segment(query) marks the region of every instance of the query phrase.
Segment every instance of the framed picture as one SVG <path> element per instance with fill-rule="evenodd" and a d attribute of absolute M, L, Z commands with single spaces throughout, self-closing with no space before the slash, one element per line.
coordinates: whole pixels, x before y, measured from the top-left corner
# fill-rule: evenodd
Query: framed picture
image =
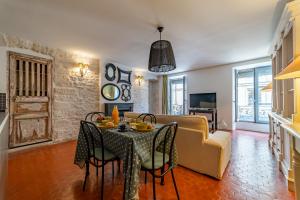
<path fill-rule="evenodd" d="M 117 66 L 118 72 L 118 79 L 117 83 L 125 83 L 131 85 L 131 75 L 132 71 L 128 71 L 122 70 L 118 67 Z"/>
<path fill-rule="evenodd" d="M 126 102 L 130 101 L 131 99 L 131 87 L 130 85 L 122 84 L 121 86 L 122 94 L 121 99 Z"/>
<path fill-rule="evenodd" d="M 105 78 L 109 81 L 114 81 L 115 79 L 116 68 L 114 64 L 110 63 L 108 63 L 107 65 L 106 63 L 105 70 Z"/>
<path fill-rule="evenodd" d="M 101 90 L 101 93 L 103 97 L 104 98 L 109 101 L 114 101 L 116 100 L 120 97 L 121 93 L 121 92 L 118 86 L 112 83 L 108 83 L 104 85 L 103 86 Z"/>

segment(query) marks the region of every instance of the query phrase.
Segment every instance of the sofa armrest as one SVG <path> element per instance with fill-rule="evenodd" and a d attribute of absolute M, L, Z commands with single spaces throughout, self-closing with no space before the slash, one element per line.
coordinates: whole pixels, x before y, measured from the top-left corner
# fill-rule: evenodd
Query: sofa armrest
<path fill-rule="evenodd" d="M 186 128 L 181 128 L 181 126 L 178 130 L 178 134 L 176 137 L 176 143 L 178 151 L 178 164 L 191 169 L 195 171 L 209 175 L 214 177 L 220 180 L 229 161 L 231 153 L 231 142 L 230 133 L 217 131 L 206 140 L 202 131 Z"/>
<path fill-rule="evenodd" d="M 209 134 L 208 140 L 206 140 L 206 142 L 212 145 L 220 146 L 222 148 L 226 148 L 228 142 L 231 142 L 231 137 L 229 132 L 221 131 L 217 131 L 212 134 Z"/>
<path fill-rule="evenodd" d="M 214 153 L 217 159 L 214 160 L 214 162 L 217 162 L 218 169 L 219 170 L 214 172 L 214 177 L 221 179 L 231 157 L 231 136 L 229 132 L 220 131 L 216 131 L 214 134 L 210 134 L 208 139 L 205 142 L 206 149 L 212 152 L 216 152 Z"/>
<path fill-rule="evenodd" d="M 194 161 L 198 151 L 200 146 L 200 149 L 203 143 L 204 133 L 201 131 L 193 129 L 187 128 L 179 127 L 177 133 L 175 141 L 178 153 L 178 164 L 183 165 L 181 166 L 189 167 Z"/>
<path fill-rule="evenodd" d="M 202 143 L 204 142 L 205 134 L 202 130 L 198 130 L 184 127 L 178 127 L 177 136 L 176 135 L 177 139 L 179 137 L 184 137 L 184 140 L 186 140 L 188 136 L 190 140 L 196 142 L 197 142 L 198 145 L 200 141 Z"/>

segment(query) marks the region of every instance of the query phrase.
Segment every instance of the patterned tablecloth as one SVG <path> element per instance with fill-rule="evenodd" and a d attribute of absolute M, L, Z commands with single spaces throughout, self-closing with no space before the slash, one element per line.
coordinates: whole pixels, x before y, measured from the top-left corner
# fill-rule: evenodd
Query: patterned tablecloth
<path fill-rule="evenodd" d="M 151 158 L 151 154 L 153 139 L 158 129 L 163 126 L 161 124 L 157 124 L 155 129 L 153 131 L 144 133 L 136 132 L 132 130 L 125 132 L 120 132 L 116 129 L 110 129 L 102 130 L 103 134 L 104 146 L 113 153 L 123 160 L 123 169 L 125 180 L 125 199 L 135 200 L 139 199 L 138 194 L 139 178 L 141 167 L 141 163 Z M 76 164 L 81 168 L 85 167 L 85 162 L 88 158 L 88 151 L 86 143 L 84 137 L 83 132 L 80 130 L 78 137 L 76 152 L 74 162 Z M 177 153 L 175 145 L 174 147 L 173 158 L 173 162 L 176 163 L 177 159 Z M 158 141 L 162 141 L 164 137 L 164 134 L 159 134 L 162 136 L 158 138 Z M 166 150 L 169 152 L 169 149 Z M 159 149 L 159 145 L 157 148 Z"/>

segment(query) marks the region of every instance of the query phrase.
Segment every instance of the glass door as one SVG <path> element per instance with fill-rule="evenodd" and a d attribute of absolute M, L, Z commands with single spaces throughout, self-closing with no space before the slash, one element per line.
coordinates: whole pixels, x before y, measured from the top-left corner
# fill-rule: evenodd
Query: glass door
<path fill-rule="evenodd" d="M 263 123 L 267 123 L 269 119 L 268 117 L 268 113 L 271 112 L 272 108 L 272 91 L 261 91 L 264 86 L 268 85 L 271 81 L 272 83 L 272 71 L 271 67 L 261 67 L 255 69 L 255 76 L 256 80 L 255 83 L 257 84 L 256 89 L 256 109 L 256 122 Z"/>
<path fill-rule="evenodd" d="M 172 115 L 183 115 L 185 112 L 185 77 L 179 77 L 181 78 L 171 79 L 170 78 L 169 85 L 170 83 L 169 96 L 170 94 L 169 103 L 169 108 L 170 112 L 168 112 Z"/>
<path fill-rule="evenodd" d="M 255 113 L 254 106 L 255 105 L 254 98 L 254 70 L 252 69 L 248 69 L 246 70 L 242 70 L 236 71 L 236 120 L 239 121 L 254 122 L 255 120 L 255 116 L 254 111 Z"/>
<path fill-rule="evenodd" d="M 263 87 L 267 85 L 272 82 L 272 69 L 269 65 L 265 67 L 261 67 L 236 71 L 236 121 L 263 123 L 268 123 L 268 113 L 271 112 L 272 104 L 272 93 L 270 90 L 269 92 L 261 91 Z"/>

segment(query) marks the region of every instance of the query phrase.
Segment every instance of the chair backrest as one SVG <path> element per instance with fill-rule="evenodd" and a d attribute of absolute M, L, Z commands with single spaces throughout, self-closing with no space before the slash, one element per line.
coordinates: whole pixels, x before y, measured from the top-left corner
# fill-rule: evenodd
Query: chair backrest
<path fill-rule="evenodd" d="M 95 150 L 96 144 L 98 144 L 101 146 L 97 148 L 102 148 L 102 161 L 104 158 L 104 146 L 102 133 L 100 131 L 95 125 L 96 124 L 87 121 L 83 121 L 83 119 L 80 123 L 81 125 L 81 129 L 83 132 L 87 147 L 88 147 L 88 157 L 90 158 L 94 158 L 95 160 Z"/>
<path fill-rule="evenodd" d="M 178 127 L 178 126 L 177 122 L 172 122 L 170 123 L 165 125 L 160 128 L 157 132 L 153 140 L 152 153 L 152 169 L 154 169 L 155 159 L 155 151 L 159 150 L 163 155 L 163 163 L 165 163 L 166 157 L 166 153 L 169 157 L 169 167 L 161 174 L 164 174 L 174 167 L 174 165 L 173 154 L 175 150 L 174 147 L 175 139 Z"/>
<path fill-rule="evenodd" d="M 97 121 L 95 120 L 99 117 L 104 117 L 105 115 L 105 113 L 103 112 L 90 112 L 92 113 L 88 113 L 85 118 L 85 121 L 89 121 L 92 122 Z"/>
<path fill-rule="evenodd" d="M 154 115 L 150 113 L 144 113 L 140 114 L 137 118 L 138 119 L 142 119 L 143 121 L 143 122 L 148 118 L 150 118 L 150 122 L 153 123 L 157 124 L 155 123 L 157 123 L 157 119 L 156 119 L 155 115 Z"/>

